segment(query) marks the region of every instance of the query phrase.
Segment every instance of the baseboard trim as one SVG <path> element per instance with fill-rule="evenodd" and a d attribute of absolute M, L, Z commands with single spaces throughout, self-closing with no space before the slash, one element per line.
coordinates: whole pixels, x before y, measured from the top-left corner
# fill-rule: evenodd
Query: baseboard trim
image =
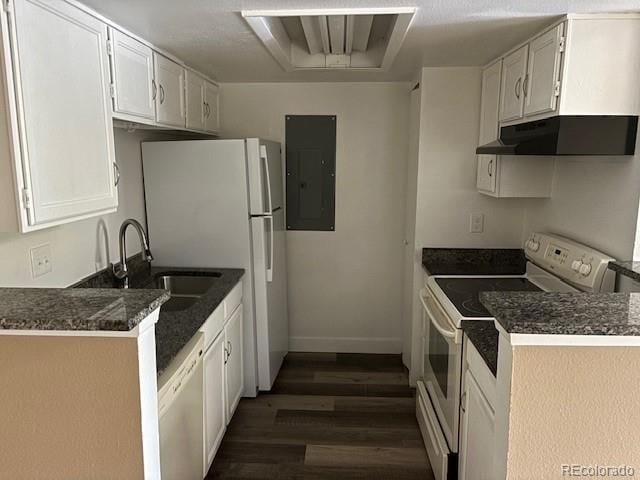
<path fill-rule="evenodd" d="M 324 352 L 347 353 L 367 353 L 390 354 L 398 354 L 402 353 L 402 338 L 374 338 L 352 337 L 289 337 L 289 350 L 293 352 Z"/>

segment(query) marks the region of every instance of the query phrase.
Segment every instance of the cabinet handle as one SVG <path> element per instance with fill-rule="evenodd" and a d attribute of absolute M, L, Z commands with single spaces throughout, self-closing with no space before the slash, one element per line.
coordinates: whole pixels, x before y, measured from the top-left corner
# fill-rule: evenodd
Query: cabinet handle
<path fill-rule="evenodd" d="M 118 186 L 120 179 L 120 171 L 118 166 L 116 162 L 113 162 L 114 169 L 115 175 L 115 181 L 114 185 L 117 186 Z"/>
<path fill-rule="evenodd" d="M 516 81 L 515 88 L 515 95 L 517 99 L 520 99 L 520 91 L 522 83 L 522 79 L 521 77 Z"/>
<path fill-rule="evenodd" d="M 156 83 L 154 78 L 152 81 L 152 100 L 156 101 L 157 92 L 157 88 Z"/>
<path fill-rule="evenodd" d="M 228 354 L 230 358 L 232 351 L 232 345 L 231 341 L 226 342 L 228 343 L 228 349 L 229 347 Z"/>
<path fill-rule="evenodd" d="M 205 103 L 206 107 L 206 117 L 209 118 L 210 114 L 210 107 L 208 103 Z"/>
<path fill-rule="evenodd" d="M 466 413 L 466 409 L 465 407 L 467 392 L 465 391 L 461 399 L 461 405 L 460 407 L 462 412 L 465 413 Z"/>
<path fill-rule="evenodd" d="M 165 97 L 164 89 L 162 85 L 160 83 L 159 87 L 160 97 L 160 104 L 162 105 L 164 103 Z"/>
<path fill-rule="evenodd" d="M 528 72 L 525 76 L 523 84 L 523 92 L 525 97 L 528 96 L 528 88 L 529 76 Z"/>
<path fill-rule="evenodd" d="M 488 164 L 487 169 L 487 171 L 489 176 L 492 177 L 493 173 L 493 160 L 492 158 Z"/>

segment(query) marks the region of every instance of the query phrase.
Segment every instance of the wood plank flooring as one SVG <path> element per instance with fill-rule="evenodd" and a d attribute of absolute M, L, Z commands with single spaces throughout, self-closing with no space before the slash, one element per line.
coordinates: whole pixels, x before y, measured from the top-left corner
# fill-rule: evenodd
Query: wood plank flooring
<path fill-rule="evenodd" d="M 399 355 L 341 354 L 325 353 L 290 353 L 286 358 L 272 391 L 255 399 L 242 399 L 222 443 L 207 479 L 245 480 L 250 479 L 305 480 L 337 479 L 344 480 L 433 480 L 415 416 L 415 391 L 408 386 L 408 377 Z"/>

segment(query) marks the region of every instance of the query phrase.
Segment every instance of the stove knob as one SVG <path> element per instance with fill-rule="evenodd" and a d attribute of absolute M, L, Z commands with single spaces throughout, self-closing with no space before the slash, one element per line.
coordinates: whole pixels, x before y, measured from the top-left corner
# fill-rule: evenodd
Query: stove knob
<path fill-rule="evenodd" d="M 582 264 L 579 270 L 580 274 L 581 274 L 586 277 L 587 276 L 591 273 L 592 269 L 592 268 L 591 264 Z"/>
<path fill-rule="evenodd" d="M 581 260 L 574 260 L 571 265 L 571 269 L 577 273 L 581 272 L 580 271 L 581 266 L 583 265 Z"/>
<path fill-rule="evenodd" d="M 528 247 L 531 251 L 536 252 L 538 251 L 540 247 L 540 243 L 535 241 L 536 240 L 530 240 L 528 243 Z"/>

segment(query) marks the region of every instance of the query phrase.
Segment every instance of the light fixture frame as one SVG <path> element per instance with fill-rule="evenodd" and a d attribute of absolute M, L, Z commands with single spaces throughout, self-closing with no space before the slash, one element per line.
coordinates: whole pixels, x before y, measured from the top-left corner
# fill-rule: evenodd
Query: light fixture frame
<path fill-rule="evenodd" d="M 370 72 L 388 71 L 399 51 L 417 11 L 417 7 L 381 7 L 379 8 L 354 8 L 308 9 L 256 10 L 242 10 L 241 15 L 246 21 L 274 58 L 285 71 L 329 71 L 340 69 L 347 71 Z M 314 55 L 325 55 L 325 66 L 307 65 L 294 64 L 293 51 L 294 45 L 280 21 L 280 17 L 299 17 L 303 18 L 318 17 L 326 20 L 328 16 L 343 16 L 347 19 L 346 26 L 346 34 L 353 39 L 354 31 L 354 16 L 361 15 L 395 15 L 386 47 L 382 56 L 379 66 L 351 66 L 351 52 L 349 48 L 351 44 L 348 40 L 344 54 L 336 55 L 328 51 L 329 38 L 324 38 L 324 30 L 320 28 L 322 36 L 320 44 L 323 51 Z M 310 50 L 309 58 L 313 57 L 315 48 Z"/>

